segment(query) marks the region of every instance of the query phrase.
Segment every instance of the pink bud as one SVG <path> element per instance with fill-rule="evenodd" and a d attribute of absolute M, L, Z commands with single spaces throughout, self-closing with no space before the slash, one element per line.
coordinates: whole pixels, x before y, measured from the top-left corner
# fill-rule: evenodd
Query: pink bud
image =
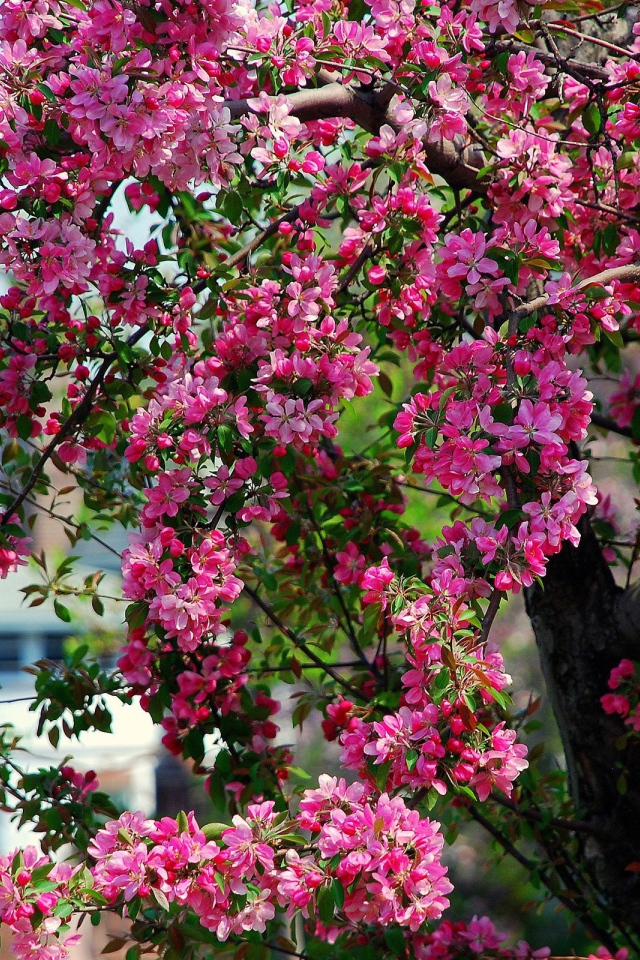
<path fill-rule="evenodd" d="M 383 283 L 387 275 L 386 269 L 383 267 L 378 265 L 370 268 L 368 272 L 368 278 L 371 283 L 375 285 L 379 285 Z"/>

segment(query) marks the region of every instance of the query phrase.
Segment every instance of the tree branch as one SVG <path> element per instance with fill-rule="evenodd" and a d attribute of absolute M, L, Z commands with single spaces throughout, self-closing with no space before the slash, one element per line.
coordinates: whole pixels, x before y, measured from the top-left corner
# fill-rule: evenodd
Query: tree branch
<path fill-rule="evenodd" d="M 633 433 L 630 427 L 626 427 L 620 426 L 611 418 L 594 411 L 591 415 L 591 422 L 597 426 L 625 437 L 631 438 L 633 437 Z"/>
<path fill-rule="evenodd" d="M 400 128 L 389 111 L 389 85 L 383 82 L 366 87 L 343 84 L 329 79 L 329 74 L 322 70 L 319 77 L 320 86 L 291 93 L 286 96 L 291 106 L 291 114 L 303 122 L 325 119 L 347 118 L 374 135 L 378 135 L 382 125 L 388 125 L 398 132 Z M 433 143 L 425 142 L 424 147 L 430 172 L 443 177 L 451 186 L 471 190 L 480 195 L 486 193 L 487 179 L 478 180 L 478 172 L 484 164 L 482 153 L 475 145 L 468 146 L 447 141 Z M 225 101 L 224 105 L 230 112 L 232 120 L 254 113 L 260 116 L 260 111 L 253 108 L 247 99 Z"/>
<path fill-rule="evenodd" d="M 538 873 L 541 880 L 553 896 L 558 900 L 572 913 L 578 917 L 590 935 L 613 951 L 617 949 L 615 942 L 606 931 L 596 925 L 585 910 L 574 898 L 577 894 L 570 896 L 568 891 L 558 891 L 555 885 L 546 870 L 539 868 Z M 506 853 L 512 857 L 528 871 L 529 875 L 534 872 L 536 866 L 534 862 L 521 853 L 509 839 L 482 814 L 473 806 L 469 805 L 466 809 L 471 817 L 477 822 L 502 846 Z"/>
<path fill-rule="evenodd" d="M 498 53 L 505 52 L 523 52 L 527 53 L 534 52 L 537 59 L 547 66 L 553 66 L 570 71 L 572 75 L 581 74 L 586 78 L 605 81 L 610 80 L 610 75 L 595 63 L 587 63 L 571 58 L 563 58 L 560 63 L 554 54 L 537 48 L 531 45 L 512 42 L 498 42 L 486 52 L 490 53 L 494 51 Z"/>
<path fill-rule="evenodd" d="M 609 268 L 597 274 L 582 280 L 571 289 L 568 293 L 577 293 L 590 286 L 597 285 L 605 285 L 614 280 L 619 280 L 623 282 L 634 282 L 640 280 L 640 264 L 629 264 L 621 266 Z M 530 301 L 518 305 L 512 312 L 514 317 L 519 320 L 548 305 L 550 294 L 544 294 Z"/>

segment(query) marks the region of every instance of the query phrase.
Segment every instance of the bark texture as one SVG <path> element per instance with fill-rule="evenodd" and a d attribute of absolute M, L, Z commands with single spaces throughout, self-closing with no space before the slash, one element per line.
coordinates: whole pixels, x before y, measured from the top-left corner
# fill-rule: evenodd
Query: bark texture
<path fill-rule="evenodd" d="M 584 841 L 583 854 L 590 876 L 619 919 L 635 932 L 640 934 L 640 874 L 628 866 L 640 863 L 640 752 L 634 746 L 618 750 L 618 740 L 628 729 L 619 717 L 606 715 L 599 700 L 606 691 L 609 672 L 624 657 L 640 657 L 640 619 L 636 587 L 624 592 L 617 587 L 586 516 L 580 524 L 581 541 L 577 549 L 568 544 L 549 563 L 543 586 L 535 585 L 526 592 L 526 604 L 535 634 L 550 699 L 558 724 L 566 757 L 570 791 L 579 817 L 594 826 L 594 836 Z"/>

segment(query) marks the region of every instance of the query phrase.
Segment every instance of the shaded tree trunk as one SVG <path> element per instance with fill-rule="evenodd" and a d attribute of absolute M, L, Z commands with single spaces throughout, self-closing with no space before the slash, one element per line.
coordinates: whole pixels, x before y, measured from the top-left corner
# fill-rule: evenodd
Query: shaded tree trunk
<path fill-rule="evenodd" d="M 619 749 L 618 739 L 629 729 L 619 717 L 605 714 L 599 699 L 606 692 L 609 673 L 623 657 L 640 658 L 640 590 L 634 586 L 624 592 L 615 582 L 586 516 L 580 523 L 581 541 L 577 549 L 566 543 L 559 554 L 550 560 L 542 586 L 536 584 L 526 592 L 526 608 L 532 623 L 548 692 L 558 724 L 566 758 L 570 791 L 579 817 L 594 826 L 594 836 L 584 841 L 582 853 L 590 876 L 612 908 L 612 913 L 632 931 L 640 934 L 640 874 L 628 866 L 640 863 L 640 750 L 634 744 L 635 737 L 625 749 Z"/>

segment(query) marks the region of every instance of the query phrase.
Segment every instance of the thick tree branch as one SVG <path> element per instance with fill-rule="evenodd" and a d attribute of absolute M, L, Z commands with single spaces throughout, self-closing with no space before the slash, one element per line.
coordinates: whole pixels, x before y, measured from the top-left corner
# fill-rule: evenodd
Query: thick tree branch
<path fill-rule="evenodd" d="M 330 75 L 323 71 L 319 79 L 323 85 L 289 94 L 287 98 L 292 108 L 290 113 L 302 122 L 322 119 L 345 118 L 351 119 L 362 128 L 376 135 L 385 123 L 396 130 L 400 129 L 389 111 L 390 93 L 389 85 L 383 82 L 366 87 L 343 84 L 335 81 L 327 82 Z M 487 181 L 478 179 L 478 172 L 484 164 L 484 158 L 477 146 L 458 145 L 448 141 L 425 143 L 425 151 L 430 171 L 444 178 L 451 186 L 471 190 L 480 195 L 486 193 Z M 224 106 L 229 109 L 232 119 L 237 119 L 251 113 L 259 113 L 250 104 L 249 100 L 226 100 Z"/>
<path fill-rule="evenodd" d="M 579 894 L 574 891 L 558 889 L 558 884 L 553 882 L 552 876 L 545 870 L 521 853 L 504 833 L 500 830 L 474 806 L 468 805 L 467 810 L 471 817 L 483 827 L 503 848 L 505 852 L 523 866 L 530 876 L 537 868 L 538 875 L 551 894 L 558 900 L 572 913 L 578 917 L 590 935 L 612 950 L 616 949 L 615 941 L 606 931 L 597 925 L 587 912 Z"/>
<path fill-rule="evenodd" d="M 629 654 L 637 658 L 640 654 L 640 579 L 632 584 L 615 598 L 614 612 L 617 631 L 623 642 L 629 645 Z"/>

